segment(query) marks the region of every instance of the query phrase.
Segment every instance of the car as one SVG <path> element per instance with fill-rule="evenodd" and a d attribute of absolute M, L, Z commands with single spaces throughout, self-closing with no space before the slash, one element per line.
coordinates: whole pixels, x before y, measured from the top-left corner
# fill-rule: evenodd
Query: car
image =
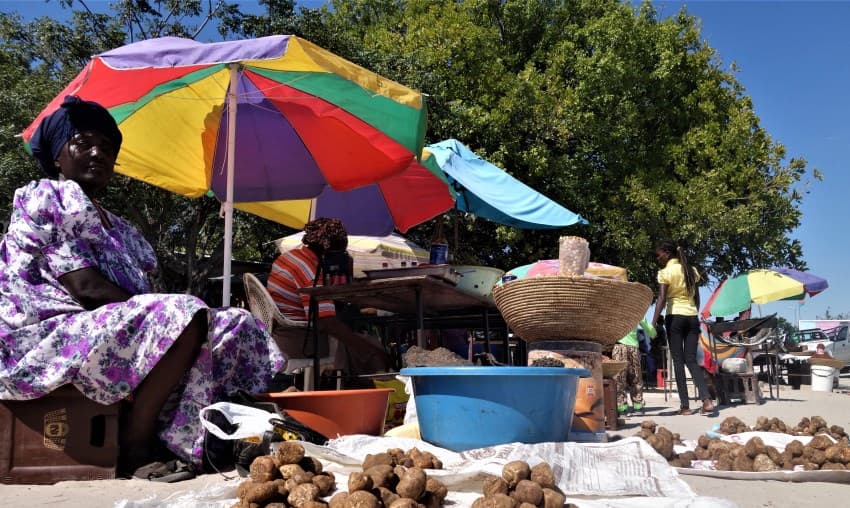
<path fill-rule="evenodd" d="M 824 344 L 826 352 L 835 358 L 844 362 L 845 365 L 850 364 L 850 323 L 844 323 L 826 332 L 820 329 L 809 329 L 797 331 L 793 335 L 793 341 L 805 351 L 815 351 L 818 344 Z"/>

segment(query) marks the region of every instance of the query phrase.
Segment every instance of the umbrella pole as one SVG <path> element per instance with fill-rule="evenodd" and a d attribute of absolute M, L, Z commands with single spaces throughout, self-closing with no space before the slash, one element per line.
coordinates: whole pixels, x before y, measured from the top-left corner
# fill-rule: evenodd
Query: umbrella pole
<path fill-rule="evenodd" d="M 230 307 L 231 285 L 231 266 L 233 223 L 233 199 L 235 156 L 236 119 L 237 91 L 237 72 L 238 64 L 232 63 L 229 65 L 230 71 L 230 84 L 228 94 L 227 168 L 226 185 L 226 198 L 223 204 L 225 217 L 224 261 L 222 287 L 222 307 Z"/>

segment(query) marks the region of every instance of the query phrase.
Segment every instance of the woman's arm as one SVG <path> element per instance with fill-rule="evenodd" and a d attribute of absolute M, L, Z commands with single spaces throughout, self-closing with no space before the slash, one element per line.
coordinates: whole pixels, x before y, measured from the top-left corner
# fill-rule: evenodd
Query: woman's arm
<path fill-rule="evenodd" d="M 57 279 L 68 291 L 87 310 L 93 310 L 105 304 L 127 301 L 132 295 L 110 281 L 96 268 L 89 267 L 69 272 L 61 276 Z"/>
<path fill-rule="evenodd" d="M 659 284 L 659 293 L 653 314 L 652 321 L 653 325 L 657 325 L 660 316 L 662 311 L 665 307 L 666 303 L 668 284 Z"/>

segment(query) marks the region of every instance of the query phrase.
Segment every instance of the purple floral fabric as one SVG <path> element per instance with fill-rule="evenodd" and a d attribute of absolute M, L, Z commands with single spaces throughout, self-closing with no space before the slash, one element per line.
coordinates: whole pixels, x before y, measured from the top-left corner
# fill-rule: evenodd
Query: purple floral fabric
<path fill-rule="evenodd" d="M 229 392 L 240 388 L 252 392 L 265 391 L 273 375 L 283 367 L 285 359 L 262 325 L 242 308 L 210 309 L 199 299 L 189 295 L 153 294 L 146 274 L 156 268 L 155 252 L 138 231 L 126 221 L 106 211 L 111 227 L 104 227 L 95 206 L 74 181 L 39 180 L 16 191 L 9 231 L 0 243 L 0 400 L 25 400 L 37 398 L 69 383 L 97 402 L 109 405 L 125 398 L 139 385 L 198 312 L 209 315 L 209 336 L 192 368 L 185 375 L 183 386 L 174 393 L 161 414 L 161 436 L 173 452 L 200 467 L 203 433 L 199 418 L 200 409 L 220 399 Z M 63 274 L 87 267 L 96 267 L 110 280 L 135 296 L 124 302 L 105 305 L 91 311 L 84 310 L 58 280 Z"/>

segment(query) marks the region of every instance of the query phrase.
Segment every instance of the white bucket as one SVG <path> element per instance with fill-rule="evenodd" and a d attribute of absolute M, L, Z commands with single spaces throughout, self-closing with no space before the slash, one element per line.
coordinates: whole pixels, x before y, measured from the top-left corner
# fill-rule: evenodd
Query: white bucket
<path fill-rule="evenodd" d="M 831 392 L 833 388 L 834 368 L 832 367 L 820 365 L 811 365 L 811 387 L 812 391 Z"/>

